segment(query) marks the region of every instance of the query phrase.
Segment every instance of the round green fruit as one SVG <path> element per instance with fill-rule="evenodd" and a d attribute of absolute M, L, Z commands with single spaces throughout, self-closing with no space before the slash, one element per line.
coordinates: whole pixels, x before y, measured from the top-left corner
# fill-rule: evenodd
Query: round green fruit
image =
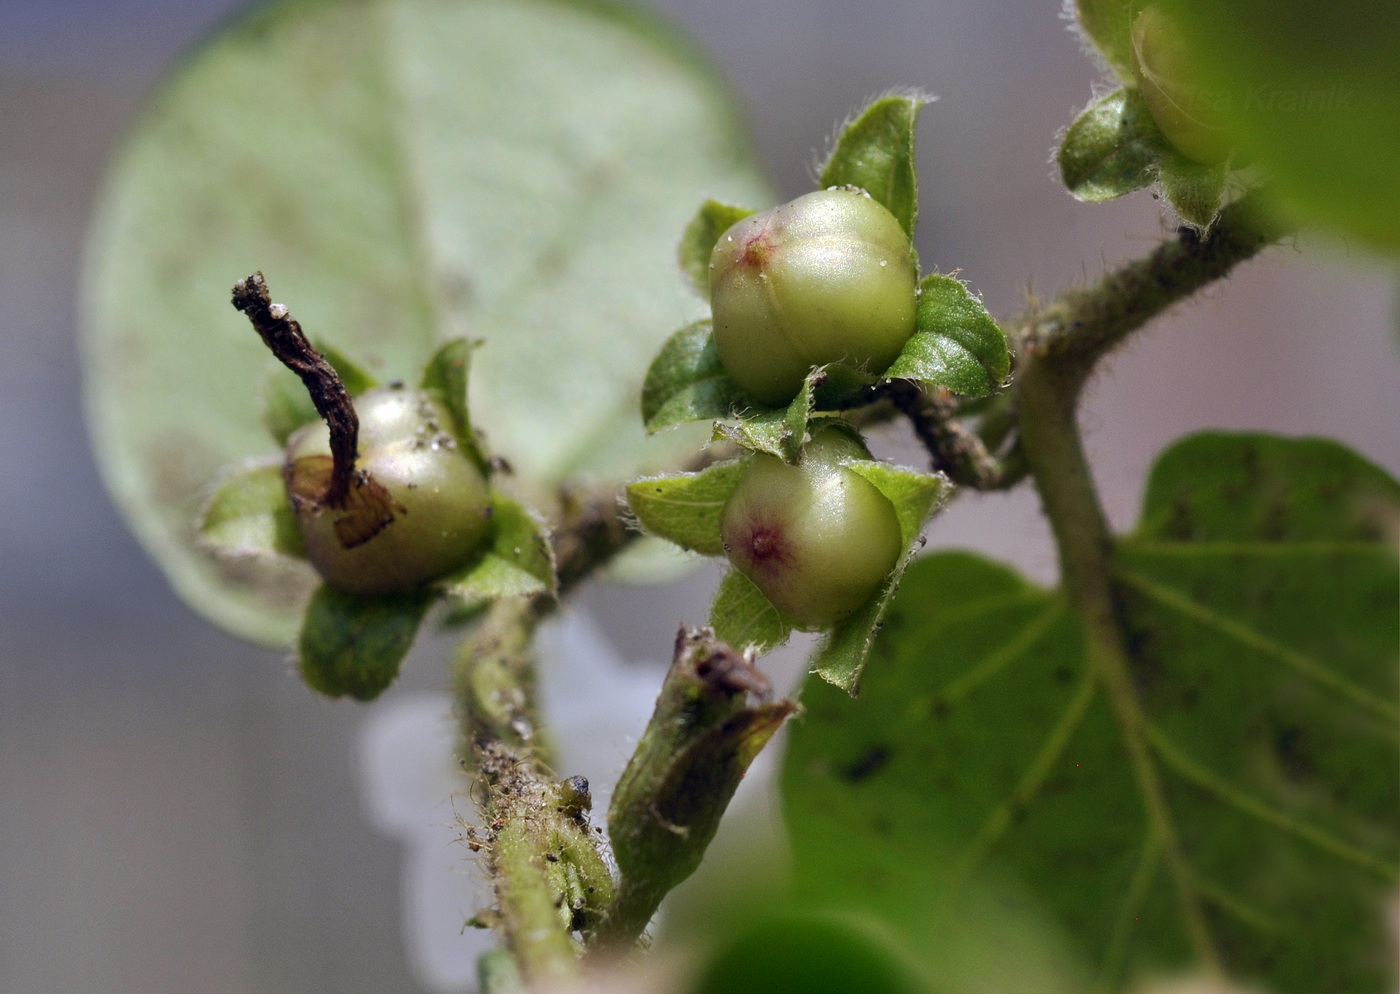
<path fill-rule="evenodd" d="M 870 599 L 896 565 L 904 549 L 894 505 L 873 484 L 842 464 L 851 460 L 870 458 L 862 445 L 840 428 L 827 428 L 818 432 L 804 449 L 801 461 L 796 467 L 767 454 L 756 454 L 725 504 L 721 517 L 721 538 L 730 563 L 757 586 L 780 612 L 809 630 L 829 628 L 854 613 Z"/>
<path fill-rule="evenodd" d="M 445 426 L 452 424 L 449 412 L 428 394 L 414 390 L 381 387 L 367 392 L 354 401 L 360 424 L 356 468 L 383 491 L 384 515 L 373 522 L 370 536 L 346 545 L 346 517 L 362 513 L 357 506 L 338 508 L 305 497 L 305 480 L 325 479 L 330 467 L 329 433 L 324 422 L 308 424 L 289 439 L 285 475 L 307 557 L 328 585 L 352 593 L 376 595 L 409 592 L 467 562 L 480 550 L 490 533 L 491 499 L 486 480 L 475 462 L 462 450 Z"/>
<path fill-rule="evenodd" d="M 847 187 L 809 193 L 788 203 L 737 222 L 719 237 L 711 255 L 710 280 L 715 342 L 727 375 L 756 400 L 776 407 L 794 398 L 812 367 L 840 361 L 879 374 L 893 362 L 915 329 L 917 269 L 910 240 L 897 218 L 867 194 Z"/>
<path fill-rule="evenodd" d="M 1178 151 L 1202 165 L 1223 162 L 1231 152 L 1229 136 L 1219 122 L 1216 108 L 1217 96 L 1202 86 L 1186 44 L 1178 28 L 1160 8 L 1154 5 L 1143 9 L 1134 22 L 1131 35 L 1132 66 L 1141 95 L 1159 129 Z"/>

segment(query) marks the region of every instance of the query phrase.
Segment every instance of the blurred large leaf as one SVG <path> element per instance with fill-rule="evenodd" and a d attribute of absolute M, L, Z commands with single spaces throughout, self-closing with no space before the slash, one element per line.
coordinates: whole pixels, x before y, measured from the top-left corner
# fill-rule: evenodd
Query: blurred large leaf
<path fill-rule="evenodd" d="M 190 604 L 241 635 L 286 643 L 313 583 L 307 569 L 238 564 L 236 572 L 193 550 L 193 528 L 203 489 L 229 463 L 273 454 L 259 423 L 257 392 L 269 360 L 257 338 L 227 302 L 232 282 L 258 268 L 310 334 L 364 360 L 378 378 L 415 382 L 438 342 L 459 336 L 487 340 L 473 359 L 473 422 L 514 466 L 526 497 L 542 501 L 565 474 L 588 471 L 621 477 L 662 464 L 688 443 L 685 433 L 647 442 L 634 412 L 646 364 L 678 321 L 700 316 L 674 265 L 674 245 L 697 201 L 710 194 L 738 202 L 770 202 L 743 146 L 722 86 L 683 41 L 628 8 L 579 0 L 307 0 L 261 7 L 232 25 L 186 63 L 151 102 L 118 157 L 102 193 L 89 249 L 84 305 L 90 421 L 103 474 L 139 536 Z"/>
<path fill-rule="evenodd" d="M 1349 234 L 1394 251 L 1400 244 L 1400 102 L 1400 3 L 1357 0 L 1318 3 L 1308 0 L 1165 0 L 1163 5 L 1182 27 L 1216 112 L 1245 154 L 1266 168 L 1283 203 L 1302 220 Z"/>
<path fill-rule="evenodd" d="M 1086 662 L 1076 621 L 1059 595 L 1031 585 L 1006 568 L 962 553 L 926 557 L 909 568 L 854 701 L 813 679 L 804 690 L 808 718 L 794 727 L 783 783 L 797 875 L 812 894 L 881 911 L 895 923 L 950 882 L 957 888 L 1013 872 L 1076 940 L 1108 991 L 1136 974 L 1186 967 L 1192 958 L 1175 881 L 1186 887 L 1228 971 L 1280 994 L 1380 994 L 1394 982 L 1381 912 L 1396 883 L 1400 829 L 1396 649 L 1400 626 L 1394 528 L 1400 509 L 1400 485 L 1336 444 L 1249 436 L 1200 436 L 1165 453 L 1153 474 L 1141 526 L 1119 552 L 1147 762 L 1161 783 L 1180 858 L 1174 874 L 1161 821 L 1149 815 L 1119 725 Z"/>

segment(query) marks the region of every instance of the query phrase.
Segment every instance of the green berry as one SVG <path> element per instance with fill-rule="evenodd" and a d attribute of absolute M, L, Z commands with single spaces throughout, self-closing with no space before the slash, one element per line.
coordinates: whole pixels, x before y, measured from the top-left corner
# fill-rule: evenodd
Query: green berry
<path fill-rule="evenodd" d="M 810 193 L 786 204 L 741 220 L 720 236 L 712 253 L 710 280 L 715 339 L 720 359 L 728 375 L 755 400 L 779 407 L 794 398 L 812 367 L 840 361 L 880 374 L 893 362 L 915 329 L 917 269 L 909 237 L 893 214 L 862 191 L 839 188 Z"/>
<path fill-rule="evenodd" d="M 730 563 L 753 582 L 780 611 L 808 629 L 826 629 L 851 615 L 872 597 L 896 565 L 904 549 L 894 506 L 874 485 L 842 464 L 851 460 L 870 458 L 862 445 L 841 428 L 821 429 L 803 450 L 801 462 L 795 466 L 767 454 L 755 455 L 721 512 L 721 537 Z"/>
<path fill-rule="evenodd" d="M 1190 159 L 1205 164 L 1223 162 L 1231 152 L 1228 135 L 1219 122 L 1213 94 L 1201 85 L 1185 41 L 1177 27 L 1161 9 L 1154 5 L 1144 8 L 1134 22 L 1132 29 L 1132 65 L 1141 95 L 1158 127 L 1177 150 Z"/>
<path fill-rule="evenodd" d="M 346 545 L 347 516 L 367 514 L 354 499 L 349 508 L 333 508 L 306 495 L 315 495 L 331 470 L 327 426 L 319 421 L 307 425 L 289 439 L 285 477 L 308 558 L 329 586 L 356 594 L 388 594 L 409 592 L 469 561 L 481 548 L 490 532 L 490 494 L 483 474 L 446 428 L 452 423 L 449 412 L 428 394 L 414 390 L 388 388 L 370 390 L 354 401 L 360 424 L 356 468 L 362 476 L 352 488 L 352 499 L 372 489 L 365 478 L 382 488 L 376 514 L 359 533 L 370 535 Z"/>

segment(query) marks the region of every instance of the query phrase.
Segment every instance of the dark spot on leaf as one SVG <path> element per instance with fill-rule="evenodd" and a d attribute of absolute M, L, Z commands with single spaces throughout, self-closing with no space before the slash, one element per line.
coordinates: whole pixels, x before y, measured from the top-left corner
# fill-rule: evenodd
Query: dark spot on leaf
<path fill-rule="evenodd" d="M 1315 772 L 1315 767 L 1308 745 L 1306 729 L 1296 726 L 1290 726 L 1277 731 L 1274 736 L 1273 747 L 1283 772 L 1291 780 L 1296 782 L 1311 778 Z"/>
<path fill-rule="evenodd" d="M 882 836 L 891 836 L 894 832 L 894 825 L 885 815 L 877 814 L 870 820 L 870 828 L 874 834 Z"/>
<path fill-rule="evenodd" d="M 1052 677 L 1055 682 L 1062 685 L 1070 683 L 1073 677 L 1073 672 L 1071 668 L 1065 665 L 1060 665 L 1055 668 L 1052 673 Z"/>
<path fill-rule="evenodd" d="M 867 779 L 876 774 L 888 764 L 891 755 L 890 750 L 886 745 L 876 744 L 868 749 L 842 772 L 843 778 L 852 783 L 858 783 Z"/>

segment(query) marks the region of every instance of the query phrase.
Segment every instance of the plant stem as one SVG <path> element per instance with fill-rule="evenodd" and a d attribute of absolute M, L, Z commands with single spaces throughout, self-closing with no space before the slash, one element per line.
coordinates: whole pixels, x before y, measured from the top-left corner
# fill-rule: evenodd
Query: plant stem
<path fill-rule="evenodd" d="M 615 790 L 609 812 L 609 832 L 620 874 L 617 896 L 594 937 L 591 949 L 606 955 L 627 951 L 636 943 L 667 893 L 695 871 L 750 763 L 799 706 L 787 700 L 769 703 L 771 687 L 766 677 L 709 630 L 681 630 L 677 637 L 673 660 L 647 727 Z"/>
<path fill-rule="evenodd" d="M 556 784 L 541 771 L 543 748 L 535 698 L 531 640 L 543 611 L 531 600 L 504 599 L 493 603 L 460 651 L 456 670 L 457 700 L 464 732 L 463 763 L 478 775 L 485 794 L 478 799 L 485 833 L 486 860 L 498 903 L 493 916 L 525 982 L 530 985 L 569 980 L 577 975 L 579 946 L 572 933 L 591 930 L 612 898 L 613 881 L 586 816 L 591 803 L 586 781 L 578 777 Z"/>
<path fill-rule="evenodd" d="M 1097 361 L 1128 335 L 1157 314 L 1276 240 L 1282 232 L 1266 224 L 1248 197 L 1225 210 L 1207 242 L 1187 229 L 1146 257 L 1109 274 L 1093 286 L 1068 293 L 1028 320 L 1022 343 L 1016 387 L 1021 444 L 1058 544 L 1063 586 L 1081 622 L 1089 666 L 1099 679 L 1121 732 L 1146 813 L 1160 841 L 1188 938 L 1200 966 L 1218 976 L 1222 967 L 1147 740 L 1147 720 L 1139 701 L 1113 579 L 1113 542 L 1097 496 L 1077 428 L 1076 411 L 1081 388 Z"/>

